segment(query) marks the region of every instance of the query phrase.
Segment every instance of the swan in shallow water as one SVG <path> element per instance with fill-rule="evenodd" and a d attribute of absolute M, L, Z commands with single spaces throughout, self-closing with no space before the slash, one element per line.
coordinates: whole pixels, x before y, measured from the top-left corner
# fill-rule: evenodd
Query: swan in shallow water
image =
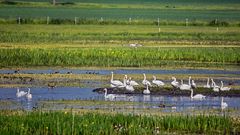
<path fill-rule="evenodd" d="M 26 95 L 27 93 L 28 92 L 20 91 L 19 92 L 19 88 L 17 88 L 17 92 L 16 95 L 18 98 Z"/>
<path fill-rule="evenodd" d="M 221 85 L 220 90 L 223 91 L 228 91 L 232 88 L 228 87 L 223 87 L 223 81 L 221 81 Z"/>
<path fill-rule="evenodd" d="M 144 78 L 142 82 L 142 84 L 146 86 L 147 85 L 149 85 L 151 87 L 152 86 L 150 82 L 147 80 L 146 81 L 146 76 L 144 72 L 143 74 Z"/>
<path fill-rule="evenodd" d="M 143 94 L 150 94 L 150 90 L 148 89 L 148 85 L 146 85 L 146 88 L 143 92 Z"/>
<path fill-rule="evenodd" d="M 118 80 L 113 80 L 113 72 L 111 72 L 112 76 L 111 77 L 110 84 L 111 82 L 111 87 L 121 87 L 125 85 L 120 81 Z"/>
<path fill-rule="evenodd" d="M 153 76 L 153 78 L 152 83 L 157 85 L 158 86 L 164 86 L 165 85 L 164 82 L 161 81 L 156 79 L 156 76 Z"/>
<path fill-rule="evenodd" d="M 189 84 L 183 84 L 183 80 L 181 80 L 180 90 L 190 90 L 191 88 L 191 81 L 190 83 L 191 79 L 191 75 L 189 78 Z"/>
<path fill-rule="evenodd" d="M 107 94 L 107 90 L 108 89 L 104 88 L 105 93 L 104 94 L 104 98 L 106 99 L 113 100 L 117 97 L 113 94 Z"/>
<path fill-rule="evenodd" d="M 222 96 L 221 103 L 221 108 L 222 110 L 228 107 L 228 104 L 225 102 L 223 102 L 223 98 Z"/>
<path fill-rule="evenodd" d="M 30 92 L 30 88 L 28 88 L 28 93 L 27 91 L 26 98 L 28 99 L 32 99 L 32 94 Z"/>
<path fill-rule="evenodd" d="M 179 88 L 179 82 L 177 82 L 175 77 L 172 77 L 173 81 L 172 80 L 171 85 L 175 88 Z"/>
<path fill-rule="evenodd" d="M 208 77 L 207 84 L 202 87 L 206 88 L 211 88 L 209 84 L 209 79 Z"/>
<path fill-rule="evenodd" d="M 197 94 L 193 96 L 193 89 L 191 89 L 191 96 L 190 94 L 191 99 L 205 99 L 206 96 L 205 96 L 201 94 Z"/>

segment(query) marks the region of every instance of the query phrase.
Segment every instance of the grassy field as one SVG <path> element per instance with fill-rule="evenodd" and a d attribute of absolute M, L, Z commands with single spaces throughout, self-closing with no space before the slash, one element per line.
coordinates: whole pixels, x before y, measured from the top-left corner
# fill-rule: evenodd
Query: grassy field
<path fill-rule="evenodd" d="M 239 1 L 235 0 L 228 1 L 224 0 L 218 1 L 199 1 L 197 2 L 192 0 L 186 1 L 187 0 L 175 1 L 149 1 L 145 0 L 137 1 L 128 1 L 124 0 L 118 1 L 111 1 L 105 0 L 99 1 L 95 0 L 87 1 L 56 1 L 60 3 L 55 6 L 51 5 L 50 1 L 38 1 L 40 2 L 28 1 L 2 2 L 0 5 L 0 18 L 4 18 L 0 23 L 11 23 L 8 19 L 12 20 L 12 23 L 17 23 L 16 18 L 20 17 L 23 19 L 21 23 L 41 23 L 45 22 L 48 15 L 50 18 L 50 23 L 74 23 L 74 18 L 78 16 L 78 23 L 83 24 L 81 23 L 93 24 L 100 23 L 121 24 L 129 22 L 129 18 L 131 18 L 131 22 L 137 24 L 156 24 L 157 19 L 159 18 L 162 25 L 176 24 L 184 25 L 187 17 L 190 25 L 205 25 L 218 18 L 218 22 L 223 22 L 229 24 L 239 25 L 240 13 L 240 5 Z M 54 19 L 61 19 L 59 20 L 51 21 Z M 69 20 L 60 20 L 62 19 L 71 19 Z M 101 17 L 103 20 L 99 21 Z M 32 18 L 32 21 L 28 20 Z"/>
<path fill-rule="evenodd" d="M 149 25 L 76 25 L 13 25 L 15 24 L 10 25 L 2 24 L 0 27 L 0 43 L 16 43 L 43 44 L 41 43 L 47 44 L 51 43 L 72 44 L 78 45 L 80 44 L 95 45 L 99 44 L 104 45 L 104 44 L 121 45 L 135 42 L 139 43 L 143 43 L 145 45 L 153 45 L 158 46 L 159 44 L 172 45 L 170 44 L 199 45 L 239 45 L 240 35 L 240 27 L 223 27 L 215 28 L 217 27 L 197 26 L 186 27 L 184 26 L 164 26 L 160 27 L 160 33 L 158 27 Z"/>
<path fill-rule="evenodd" d="M 161 116 L 150 116 L 126 115 L 118 114 L 114 115 L 104 114 L 91 113 L 81 114 L 77 114 L 66 112 L 39 112 L 19 113 L 15 112 L 9 113 L 2 111 L 0 114 L 0 122 L 2 125 L 0 131 L 3 134 L 51 134 L 55 133 L 60 134 L 122 134 L 160 134 L 164 133 L 185 134 L 202 134 L 200 133 L 209 134 L 231 134 L 229 133 L 238 134 L 239 132 L 239 121 L 231 119 L 230 117 L 212 116 Z"/>

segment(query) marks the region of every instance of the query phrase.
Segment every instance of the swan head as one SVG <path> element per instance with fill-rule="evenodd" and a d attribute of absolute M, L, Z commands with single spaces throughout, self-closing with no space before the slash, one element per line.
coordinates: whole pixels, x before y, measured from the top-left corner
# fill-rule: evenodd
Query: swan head
<path fill-rule="evenodd" d="M 176 78 L 174 77 L 172 77 L 172 80 L 176 80 Z"/>
<path fill-rule="evenodd" d="M 105 93 L 107 90 L 107 88 L 104 88 Z"/>
<path fill-rule="evenodd" d="M 129 80 L 131 80 L 131 77 L 129 77 Z"/>
<path fill-rule="evenodd" d="M 153 75 L 153 79 L 156 79 L 156 76 Z"/>
<path fill-rule="evenodd" d="M 192 80 L 192 83 L 194 83 L 194 80 Z"/>

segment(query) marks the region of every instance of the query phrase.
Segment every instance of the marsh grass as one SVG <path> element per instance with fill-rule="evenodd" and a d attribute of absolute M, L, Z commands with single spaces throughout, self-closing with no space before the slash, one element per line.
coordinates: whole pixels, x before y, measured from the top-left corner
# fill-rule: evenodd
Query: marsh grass
<path fill-rule="evenodd" d="M 175 48 L 157 48 L 159 49 L 151 48 L 107 48 L 67 48 L 50 48 L 44 49 L 34 48 L 28 49 L 18 48 L 13 49 L 0 49 L 0 58 L 1 62 L 0 66 L 4 67 L 11 66 L 21 66 L 25 67 L 32 66 L 87 66 L 120 67 L 137 67 L 158 66 L 171 65 L 173 66 L 181 62 L 184 63 L 195 63 L 218 64 L 240 64 L 239 48 Z"/>
<path fill-rule="evenodd" d="M 238 127 L 239 123 L 234 123 L 229 117 L 223 116 L 205 116 L 201 115 L 197 116 L 155 116 L 133 115 L 129 115 L 117 114 L 113 115 L 105 114 L 89 113 L 78 115 L 74 113 L 68 112 L 27 112 L 29 113 L 8 115 L 1 113 L 0 118 L 1 127 L 0 132 L 3 134 L 145 134 L 168 133 L 195 133 L 199 134 L 203 133 L 208 134 L 222 134 L 239 133 Z"/>

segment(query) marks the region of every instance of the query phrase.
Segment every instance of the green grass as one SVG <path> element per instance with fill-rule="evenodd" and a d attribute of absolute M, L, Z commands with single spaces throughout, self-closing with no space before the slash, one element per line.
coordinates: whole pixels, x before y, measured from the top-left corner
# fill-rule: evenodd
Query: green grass
<path fill-rule="evenodd" d="M 160 42 L 172 42 L 166 44 L 175 44 L 182 41 L 187 43 L 188 42 L 194 42 L 192 44 L 209 44 L 234 45 L 238 45 L 240 40 L 240 27 L 219 27 L 217 32 L 217 27 L 207 27 L 193 26 L 189 27 L 181 26 L 162 26 L 159 34 L 159 28 L 155 26 L 145 25 L 78 25 L 25 25 L 5 25 L 1 24 L 0 27 L 0 42 L 4 43 L 62 43 L 69 43 L 73 44 L 76 43 L 93 42 L 92 45 L 98 42 L 102 44 L 114 42 L 119 45 L 126 44 L 133 41 L 136 42 L 151 44 L 155 41 L 157 45 Z"/>
<path fill-rule="evenodd" d="M 204 115 L 196 116 L 162 116 L 164 117 L 156 116 L 147 116 L 125 115 L 120 114 L 112 115 L 106 114 L 86 113 L 88 114 L 75 115 L 71 113 L 57 112 L 49 112 L 45 113 L 41 112 L 30 112 L 23 114 L 13 114 L 9 115 L 2 113 L 0 115 L 0 121 L 1 125 L 0 132 L 3 134 L 134 134 L 145 134 L 168 133 L 172 133 L 189 134 L 193 133 L 200 134 L 202 133 L 207 134 L 239 134 L 239 123 L 236 123 L 228 117 L 216 116 L 202 116 Z"/>
<path fill-rule="evenodd" d="M 201 63 L 207 65 L 216 64 L 235 64 L 239 65 L 240 61 L 240 54 L 238 53 L 240 50 L 239 48 L 174 48 L 136 48 L 122 48 L 116 47 L 118 48 L 42 48 L 44 49 L 37 48 L 23 49 L 25 48 L 5 49 L 0 49 L 0 66 L 3 67 L 20 66 L 24 67 L 33 66 L 87 66 L 120 67 L 134 67 L 163 66 L 168 65 L 172 66 L 176 65 L 180 63 L 192 63 L 193 67 L 197 63 Z"/>

